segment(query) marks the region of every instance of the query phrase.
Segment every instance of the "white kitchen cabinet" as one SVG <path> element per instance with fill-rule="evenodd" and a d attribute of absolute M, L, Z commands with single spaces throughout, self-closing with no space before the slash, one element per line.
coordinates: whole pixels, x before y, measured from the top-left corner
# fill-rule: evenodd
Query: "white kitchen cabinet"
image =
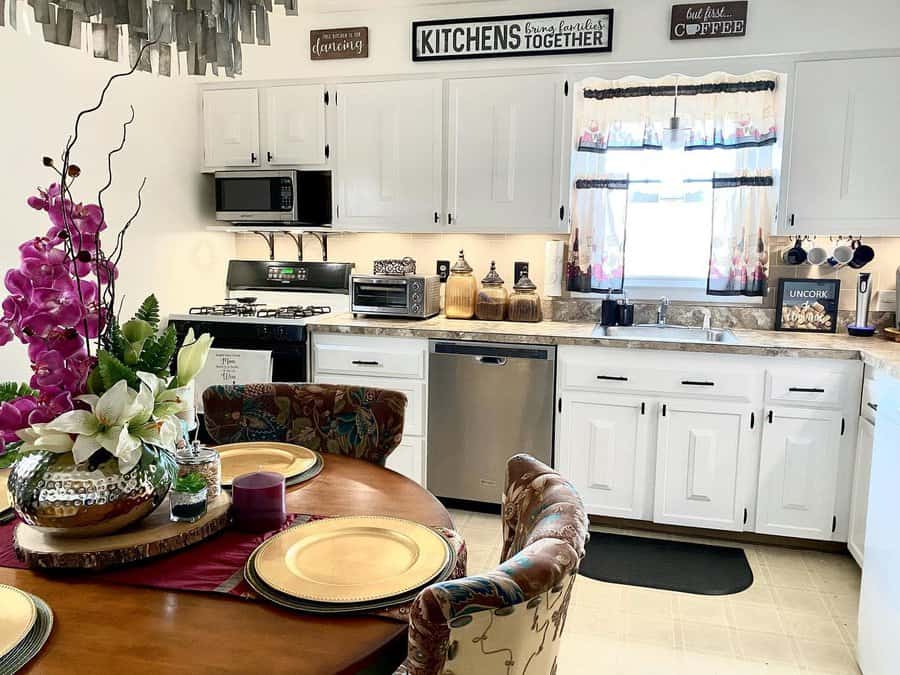
<path fill-rule="evenodd" d="M 722 404 L 716 400 L 666 401 L 660 409 L 656 461 L 656 481 L 654 522 L 738 531 L 743 529 L 744 511 L 741 459 L 742 453 L 749 452 L 751 417 L 747 406 Z"/>
<path fill-rule="evenodd" d="M 647 404 L 639 398 L 580 392 L 573 392 L 562 395 L 563 418 L 557 457 L 557 467 L 576 487 L 589 514 L 638 519 L 648 519 L 651 515 L 648 490 L 650 451 L 650 418 Z"/>
<path fill-rule="evenodd" d="M 885 145 L 885 134 L 896 127 L 900 114 L 900 57 L 881 57 L 798 62 L 796 68 L 788 166 L 787 207 L 781 229 L 785 233 L 900 235 L 900 192 L 896 188 L 900 181 L 900 153 L 889 151 Z"/>
<path fill-rule="evenodd" d="M 821 410 L 806 408 L 774 407 L 767 410 L 761 452 L 756 531 L 760 533 L 823 540 L 831 539 L 837 523 L 836 505 L 838 472 L 840 461 L 843 421 L 841 411 Z"/>
<path fill-rule="evenodd" d="M 851 506 L 848 543 L 848 548 L 859 565 L 863 565 L 866 529 L 866 521 L 868 510 L 868 498 L 875 428 L 872 422 L 865 418 L 860 418 L 857 440 Z"/>
<path fill-rule="evenodd" d="M 424 461 L 424 439 L 419 437 L 404 436 L 399 445 L 386 460 L 386 468 L 393 470 L 423 485 L 425 484 Z"/>
<path fill-rule="evenodd" d="M 263 129 L 262 156 L 266 165 L 276 167 L 295 165 L 322 164 L 326 162 L 325 116 L 324 85 L 295 85 L 273 86 L 261 89 Z"/>
<path fill-rule="evenodd" d="M 205 169 L 260 167 L 259 132 L 259 105 L 257 88 L 240 89 L 204 90 L 201 94 L 203 127 L 203 163 Z"/>
<path fill-rule="evenodd" d="M 567 230 L 567 214 L 560 177 L 564 100 L 564 78 L 558 75 L 527 75 L 483 78 L 456 79 L 448 81 L 448 140 L 447 231 L 470 232 L 558 232 Z"/>
<path fill-rule="evenodd" d="M 434 229 L 442 211 L 442 81 L 437 79 L 347 84 L 336 88 L 336 120 L 338 137 L 336 141 L 335 225 L 339 229 L 399 231 L 429 231 Z"/>

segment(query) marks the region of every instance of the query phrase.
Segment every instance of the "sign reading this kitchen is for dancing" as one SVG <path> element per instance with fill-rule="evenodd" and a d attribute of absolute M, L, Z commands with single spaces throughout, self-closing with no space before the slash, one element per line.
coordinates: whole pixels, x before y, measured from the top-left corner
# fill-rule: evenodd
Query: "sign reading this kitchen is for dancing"
<path fill-rule="evenodd" d="M 613 9 L 541 13 L 536 14 L 421 21 L 412 22 L 413 61 L 422 61 L 597 52 L 608 52 L 612 50 Z"/>

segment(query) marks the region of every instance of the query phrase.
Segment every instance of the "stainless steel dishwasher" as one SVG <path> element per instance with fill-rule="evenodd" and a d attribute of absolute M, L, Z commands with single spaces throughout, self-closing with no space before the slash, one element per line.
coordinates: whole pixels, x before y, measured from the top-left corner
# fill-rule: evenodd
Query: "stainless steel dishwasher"
<path fill-rule="evenodd" d="M 431 341 L 429 352 L 429 398 L 428 411 L 427 484 L 430 491 L 440 497 L 500 504 L 505 482 L 506 460 L 518 452 L 526 452 L 548 464 L 552 464 L 556 347 L 492 343 Z"/>

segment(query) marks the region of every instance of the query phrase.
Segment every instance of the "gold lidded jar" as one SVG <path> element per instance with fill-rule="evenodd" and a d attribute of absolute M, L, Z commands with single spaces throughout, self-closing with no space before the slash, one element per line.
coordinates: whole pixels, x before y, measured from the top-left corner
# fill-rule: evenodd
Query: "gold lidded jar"
<path fill-rule="evenodd" d="M 460 319 L 471 319 L 475 313 L 477 283 L 474 277 L 472 268 L 465 259 L 463 250 L 460 250 L 458 258 L 451 268 L 445 291 L 445 314 L 447 318 Z"/>
<path fill-rule="evenodd" d="M 491 261 L 490 271 L 482 280 L 482 287 L 477 293 L 475 314 L 478 319 L 490 321 L 502 321 L 505 317 L 508 298 L 508 293 L 504 286 L 504 281 L 497 272 L 495 261 Z"/>
<path fill-rule="evenodd" d="M 181 477 L 193 473 L 199 474 L 207 482 L 207 497 L 211 500 L 217 497 L 221 490 L 221 462 L 219 454 L 216 450 L 201 445 L 199 441 L 194 441 L 191 447 L 176 451 L 175 458 L 178 468 L 177 476 Z"/>
<path fill-rule="evenodd" d="M 522 276 L 515 284 L 513 292 L 509 297 L 508 314 L 508 320 L 520 322 L 542 322 L 542 309 L 541 298 L 537 292 L 536 285 L 526 276 Z"/>

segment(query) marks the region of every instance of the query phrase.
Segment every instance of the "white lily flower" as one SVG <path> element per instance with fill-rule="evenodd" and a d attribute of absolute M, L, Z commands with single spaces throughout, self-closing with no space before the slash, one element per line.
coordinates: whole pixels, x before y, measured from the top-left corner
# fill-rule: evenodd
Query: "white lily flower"
<path fill-rule="evenodd" d="M 173 378 L 167 380 L 147 372 L 138 372 L 137 374 L 142 383 L 141 393 L 148 390 L 151 394 L 153 401 L 153 416 L 158 419 L 171 416 L 176 416 L 188 410 L 191 406 L 190 387 L 169 388 Z"/>
<path fill-rule="evenodd" d="M 30 452 L 38 450 L 45 450 L 59 454 L 71 452 L 73 447 L 73 440 L 70 434 L 48 430 L 46 424 L 37 424 L 20 430 L 16 433 L 23 442 L 19 448 L 20 452 Z"/>
<path fill-rule="evenodd" d="M 182 346 L 177 355 L 177 371 L 176 382 L 179 387 L 183 387 L 189 384 L 205 366 L 213 338 L 207 332 L 195 339 L 193 328 L 189 329 Z"/>

